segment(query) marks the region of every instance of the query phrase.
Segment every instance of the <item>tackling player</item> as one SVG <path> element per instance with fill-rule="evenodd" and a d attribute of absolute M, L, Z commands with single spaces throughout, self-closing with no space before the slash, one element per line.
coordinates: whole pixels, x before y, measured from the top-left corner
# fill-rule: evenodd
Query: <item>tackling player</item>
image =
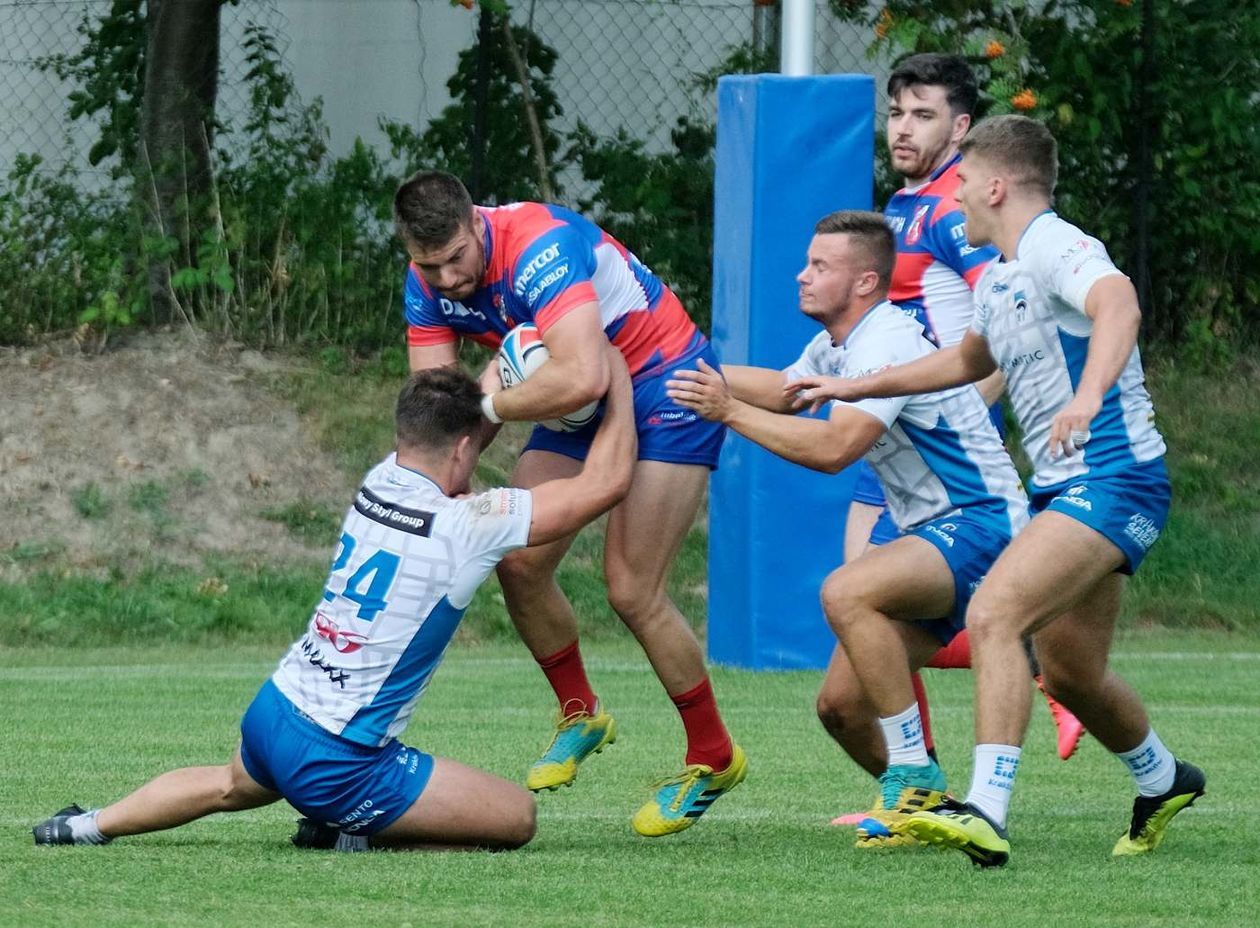
<path fill-rule="evenodd" d="M 1136 343 L 1141 314 L 1133 286 L 1111 261 L 1103 245 L 1050 210 L 1058 170 L 1056 142 L 1044 126 L 1024 116 L 1001 116 L 984 121 L 963 141 L 959 192 L 969 242 L 996 244 L 1005 260 L 989 265 L 976 288 L 976 318 L 960 344 L 913 363 L 845 380 L 810 377 L 788 387 L 808 400 L 895 396 L 956 387 L 1002 370 L 1034 472 L 1031 523 L 996 562 L 974 596 L 967 616 L 976 662 L 976 746 L 972 785 L 965 802 L 947 801 L 934 810 L 917 813 L 896 826 L 921 840 L 958 848 L 982 866 L 1000 866 L 1008 860 L 1007 812 L 1029 714 L 1030 695 L 1020 667 L 1021 638 L 1032 633 L 1048 690 L 1069 707 L 1130 770 L 1138 791 L 1128 829 L 1112 849 L 1117 856 L 1147 853 L 1159 845 L 1173 816 L 1204 793 L 1205 777 L 1197 767 L 1176 759 L 1155 733 L 1138 695 L 1108 667 L 1108 656 L 1126 576 L 1134 572 L 1162 531 L 1170 500 L 1164 441 L 1156 428 Z"/>
<path fill-rule="evenodd" d="M 972 245 L 966 240 L 963 215 L 954 199 L 958 184 L 959 145 L 972 124 L 980 93 L 971 66 L 960 56 L 926 53 L 909 56 L 898 63 L 889 77 L 886 134 L 891 166 L 903 177 L 904 185 L 890 200 L 883 212 L 896 237 L 898 252 L 888 299 L 920 321 L 929 340 L 941 347 L 957 344 L 966 332 L 974 312 L 973 288 L 985 266 L 999 254 L 991 245 Z M 856 557 L 868 542 L 879 545 L 896 537 L 879 482 L 868 465 L 859 461 L 852 502 L 846 522 L 845 559 Z M 1074 716 L 1047 694 L 1046 699 L 1056 726 L 1059 756 L 1065 760 L 1073 754 L 1085 729 Z M 968 668 L 971 663 L 966 629 L 927 664 L 931 668 Z M 1000 400 L 1005 385 L 1000 371 L 976 384 L 991 409 L 995 424 L 1002 431 Z M 931 729 L 926 694 L 916 673 L 916 694 L 923 717 L 925 737 L 931 747 Z M 826 692 L 819 699 L 819 717 L 828 731 L 844 723 L 832 717 Z M 852 822 L 853 816 L 842 816 L 836 823 Z M 1033 675 L 1041 680 L 1030 652 Z"/>
<path fill-rule="evenodd" d="M 858 847 L 905 844 L 888 826 L 911 812 L 942 799 L 946 783 L 940 768 L 928 754 L 910 675 L 959 632 L 968 599 L 993 560 L 1027 520 L 1027 499 L 979 392 L 972 387 L 907 398 L 832 404 L 827 421 L 795 416 L 784 383 L 800 377 L 874 370 L 934 353 L 921 325 L 886 299 L 894 261 L 894 237 L 879 213 L 849 211 L 830 214 L 818 222 L 800 275 L 800 310 L 824 327 L 787 371 L 727 365 L 721 373 L 702 362 L 698 371 L 678 370 L 668 385 L 671 396 L 708 419 L 719 421 L 788 460 L 834 474 L 864 455 L 884 486 L 899 537 L 872 547 L 828 576 L 822 590 L 823 609 L 839 640 L 822 686 L 836 717 L 845 723 L 832 733 L 853 759 L 880 780 L 880 798 L 859 826 Z"/>
<path fill-rule="evenodd" d="M 480 451 L 482 396 L 476 384 L 455 369 L 438 369 L 413 374 L 400 394 L 396 411 L 397 450 L 367 474 L 345 519 L 329 579 L 303 637 L 295 643 L 242 717 L 240 746 L 226 766 L 184 768 L 163 774 L 119 801 L 96 811 L 69 806 L 32 829 L 36 844 L 103 844 L 114 838 L 176 827 L 212 813 L 256 808 L 284 798 L 305 815 L 293 840 L 298 846 L 349 849 L 459 846 L 508 849 L 525 845 L 535 833 L 535 803 L 528 791 L 489 773 L 406 746 L 398 741 L 476 590 L 507 551 L 561 539 L 621 499 L 630 481 L 636 441 L 630 383 L 623 363 L 615 357 L 608 362 L 610 388 L 604 418 L 582 469 L 571 477 L 541 483 L 530 490 L 501 488 L 469 496 L 469 485 Z"/>
<path fill-rule="evenodd" d="M 524 383 L 489 395 L 482 406 L 489 421 L 540 421 L 573 412 L 602 395 L 607 383 L 606 347 L 610 342 L 624 357 L 633 378 L 639 445 L 630 492 L 609 516 L 603 557 L 610 605 L 637 638 L 681 718 L 687 740 L 684 770 L 660 786 L 633 818 L 633 827 L 645 837 L 672 834 L 691 826 L 715 799 L 744 780 L 747 766 L 743 751 L 733 742 L 719 714 L 698 641 L 666 591 L 667 573 L 697 512 L 711 469 L 716 467 L 725 429 L 676 404 L 664 392 L 664 378 L 673 366 L 717 359 L 675 295 L 622 245 L 590 221 L 560 206 L 523 202 L 495 208 L 475 207 L 458 178 L 439 172 L 421 172 L 401 185 L 394 202 L 395 225 L 412 261 L 406 278 L 405 305 L 411 366 L 415 370 L 456 363 L 459 338 L 466 337 L 492 347 L 516 324 L 534 322 L 551 357 Z M 555 580 L 555 570 L 574 539 L 572 534 L 549 545 L 508 556 L 498 570 L 510 616 L 558 697 L 558 725 L 550 747 L 527 774 L 526 786 L 535 791 L 571 784 L 583 759 L 614 741 L 616 722 L 596 697 L 582 665 L 575 612 Z M 526 488 L 578 472 L 596 425 L 565 434 L 537 426 L 517 463 L 512 484 Z M 489 392 L 499 387 L 492 364 L 483 378 Z"/>

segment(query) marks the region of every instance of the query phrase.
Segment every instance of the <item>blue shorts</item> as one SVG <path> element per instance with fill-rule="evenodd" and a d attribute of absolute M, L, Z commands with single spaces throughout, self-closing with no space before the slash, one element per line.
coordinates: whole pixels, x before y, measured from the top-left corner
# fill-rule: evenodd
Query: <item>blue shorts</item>
<path fill-rule="evenodd" d="M 241 759 L 248 774 L 262 786 L 284 796 L 294 807 L 308 817 L 356 835 L 373 835 L 393 823 L 416 801 L 428 783 L 434 764 L 433 757 L 394 740 L 381 747 L 368 747 L 331 734 L 295 706 L 268 679 L 241 719 Z"/>
<path fill-rule="evenodd" d="M 677 404 L 667 396 L 665 384 L 675 370 L 696 368 L 696 359 L 702 357 L 716 369 L 720 364 L 707 340 L 698 349 L 666 365 L 661 365 L 635 378 L 633 388 L 638 438 L 638 459 L 685 464 L 702 464 L 715 471 L 726 429 L 723 424 L 706 421 L 693 411 Z M 589 424 L 573 432 L 556 431 L 540 425 L 535 427 L 524 449 L 550 451 L 578 460 L 584 460 L 602 417 L 602 411 Z"/>
<path fill-rule="evenodd" d="M 883 488 L 870 465 L 862 458 L 853 465 L 857 473 L 851 501 L 882 507 L 882 512 L 873 527 L 869 540 L 869 544 L 880 545 L 885 544 L 901 536 L 901 532 L 896 526 L 887 507 Z"/>
<path fill-rule="evenodd" d="M 1030 512 L 1034 515 L 1043 511 L 1056 511 L 1068 516 L 1096 531 L 1119 548 L 1127 561 L 1119 572 L 1132 575 L 1162 531 L 1167 519 L 1171 498 L 1171 488 L 1163 457 L 1132 466 L 1122 473 L 1099 476 L 1085 475 L 1045 488 L 1032 487 Z"/>
<path fill-rule="evenodd" d="M 954 608 L 950 616 L 918 623 L 937 637 L 943 645 L 948 644 L 965 626 L 965 616 L 971 598 L 992 565 L 1011 540 L 1008 511 L 1003 507 L 988 509 L 973 507 L 952 515 L 930 521 L 910 530 L 906 534 L 924 539 L 935 546 L 943 555 L 954 578 L 955 592 Z"/>

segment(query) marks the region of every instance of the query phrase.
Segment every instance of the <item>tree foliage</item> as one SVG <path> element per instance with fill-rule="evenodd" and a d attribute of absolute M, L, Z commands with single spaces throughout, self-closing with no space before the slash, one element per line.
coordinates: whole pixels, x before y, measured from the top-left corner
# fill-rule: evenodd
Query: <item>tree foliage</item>
<path fill-rule="evenodd" d="M 1260 83 L 1260 7 L 1221 0 L 1158 2 L 1151 0 L 888 0 L 880 10 L 849 0 L 829 0 L 838 16 L 871 23 L 871 52 L 884 55 L 923 51 L 962 52 L 975 64 L 987 96 L 988 113 L 1022 112 L 1047 122 L 1061 145 L 1058 210 L 1107 242 L 1122 268 L 1141 274 L 1142 211 L 1149 219 L 1148 282 L 1147 335 L 1188 348 L 1204 362 L 1223 359 L 1232 343 L 1260 336 L 1260 179 L 1260 136 L 1255 89 Z"/>

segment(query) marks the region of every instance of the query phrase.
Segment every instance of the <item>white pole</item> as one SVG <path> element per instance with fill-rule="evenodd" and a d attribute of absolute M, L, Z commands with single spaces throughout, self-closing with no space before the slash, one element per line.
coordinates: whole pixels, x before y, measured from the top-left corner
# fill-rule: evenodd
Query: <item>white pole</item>
<path fill-rule="evenodd" d="M 815 0 L 783 0 L 781 31 L 781 73 L 794 76 L 805 76 L 813 74 L 814 68 Z"/>

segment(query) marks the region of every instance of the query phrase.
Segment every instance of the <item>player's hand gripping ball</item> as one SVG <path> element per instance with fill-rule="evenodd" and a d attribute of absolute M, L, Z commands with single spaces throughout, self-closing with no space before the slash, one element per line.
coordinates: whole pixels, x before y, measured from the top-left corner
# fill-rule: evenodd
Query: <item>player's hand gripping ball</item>
<path fill-rule="evenodd" d="M 505 389 L 522 383 L 549 359 L 549 353 L 536 327 L 528 322 L 514 327 L 503 339 L 498 354 L 498 362 L 502 384 Z M 589 423 L 595 416 L 599 405 L 599 401 L 594 401 L 558 419 L 541 421 L 541 425 L 556 431 L 576 431 Z"/>

